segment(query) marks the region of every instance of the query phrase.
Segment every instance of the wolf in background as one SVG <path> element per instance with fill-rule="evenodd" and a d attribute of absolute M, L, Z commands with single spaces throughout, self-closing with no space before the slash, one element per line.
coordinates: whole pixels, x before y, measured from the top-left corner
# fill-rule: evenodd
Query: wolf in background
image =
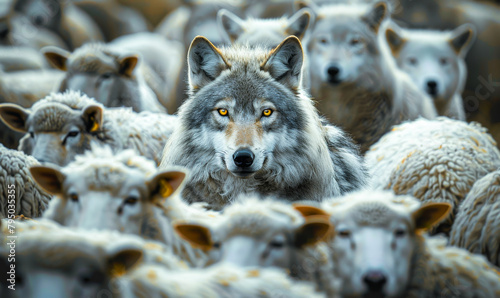
<path fill-rule="evenodd" d="M 182 195 L 187 202 L 205 201 L 214 209 L 221 209 L 243 193 L 254 193 L 273 196 L 290 201 L 305 200 L 319 201 L 324 198 L 339 195 L 363 187 L 366 181 L 366 173 L 363 160 L 358 153 L 358 149 L 344 133 L 334 126 L 323 124 L 312 103 L 301 88 L 303 50 L 299 39 L 291 35 L 272 51 L 263 48 L 238 45 L 226 48 L 217 48 L 204 37 L 198 37 L 193 40 L 188 54 L 189 98 L 179 109 L 180 121 L 165 148 L 160 168 L 177 165 L 190 169 L 191 176 Z"/>
<path fill-rule="evenodd" d="M 460 120 L 465 120 L 465 114 L 463 106 L 462 94 L 467 76 L 467 68 L 464 59 L 473 42 L 475 35 L 475 31 L 472 25 L 464 24 L 451 31 L 418 30 L 403 29 L 392 23 L 386 31 L 385 37 L 399 68 L 409 74 L 417 86 L 432 97 L 437 111 L 439 115 L 446 116 Z"/>
<path fill-rule="evenodd" d="M 316 21 L 304 42 L 307 47 L 311 94 L 318 101 L 317 107 L 329 120 L 351 133 L 364 152 L 394 125 L 406 120 L 416 119 L 420 116 L 431 119 L 437 116 L 431 99 L 416 87 L 409 76 L 397 68 L 389 50 L 379 40 L 379 30 L 388 15 L 387 3 L 379 2 L 373 5 L 329 5 L 318 7 L 313 4 L 312 8 L 316 15 Z"/>

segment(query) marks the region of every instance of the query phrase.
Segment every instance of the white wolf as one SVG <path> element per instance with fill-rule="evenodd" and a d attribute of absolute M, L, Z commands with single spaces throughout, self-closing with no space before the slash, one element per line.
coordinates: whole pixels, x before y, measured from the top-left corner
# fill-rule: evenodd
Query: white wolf
<path fill-rule="evenodd" d="M 364 163 L 356 147 L 344 133 L 336 127 L 322 123 L 311 101 L 300 88 L 303 51 L 299 40 L 292 35 L 271 51 L 264 48 L 237 45 L 227 48 L 217 48 L 204 37 L 198 37 L 193 40 L 188 54 L 190 97 L 179 109 L 180 122 L 165 148 L 161 166 L 180 165 L 191 169 L 191 177 L 183 193 L 184 199 L 190 202 L 206 201 L 215 209 L 220 209 L 243 193 L 255 193 L 275 196 L 289 201 L 304 200 L 321 200 L 326 197 L 338 195 L 365 186 L 366 176 Z"/>
<path fill-rule="evenodd" d="M 465 116 L 461 94 L 463 90 L 467 76 L 467 69 L 464 59 L 474 40 L 475 31 L 471 25 L 465 24 L 452 31 L 417 30 L 403 29 L 392 23 L 390 28 L 386 29 L 386 39 L 399 68 L 409 74 L 417 86 L 432 97 L 438 114 L 465 121 Z"/>
<path fill-rule="evenodd" d="M 359 4 L 312 6 L 316 16 L 316 20 L 306 41 L 307 46 L 311 94 L 318 102 L 318 109 L 331 121 L 351 133 L 364 152 L 394 125 L 406 120 L 416 119 L 421 116 L 432 119 L 437 115 L 431 99 L 417 88 L 409 76 L 397 68 L 386 45 L 380 42 L 379 33 L 382 23 L 387 19 L 388 7 L 383 1 L 373 5 Z"/>

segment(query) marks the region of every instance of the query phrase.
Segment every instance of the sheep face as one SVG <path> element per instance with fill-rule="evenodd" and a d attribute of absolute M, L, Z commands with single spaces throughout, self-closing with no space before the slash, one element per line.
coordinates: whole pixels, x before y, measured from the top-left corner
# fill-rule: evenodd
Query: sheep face
<path fill-rule="evenodd" d="M 331 208 L 332 214 L 331 219 L 336 231 L 334 239 L 330 241 L 330 245 L 337 274 L 342 278 L 342 295 L 352 297 L 365 296 L 372 297 L 398 297 L 404 290 L 409 280 L 412 266 L 412 260 L 418 240 L 418 235 L 421 231 L 430 227 L 447 215 L 451 205 L 444 203 L 432 203 L 415 210 L 418 206 L 415 201 L 393 200 L 395 196 L 387 192 L 385 197 L 379 194 L 372 195 L 368 193 L 363 194 L 367 197 L 361 198 L 354 195 L 347 198 L 343 204 L 334 203 Z"/>
<path fill-rule="evenodd" d="M 161 212 L 163 201 L 174 193 L 181 184 L 185 177 L 185 173 L 178 171 L 169 171 L 161 172 L 151 177 L 135 166 L 114 163 L 101 159 L 90 165 L 74 166 L 70 165 L 62 170 L 50 167 L 32 167 L 30 170 L 36 182 L 47 191 L 59 197 L 53 219 L 66 226 L 77 227 L 87 229 L 97 229 L 116 230 L 127 233 L 152 237 L 157 235 L 162 229 L 157 219 L 156 212 Z"/>
<path fill-rule="evenodd" d="M 47 162 L 62 166 L 67 164 L 74 159 L 76 155 L 81 154 L 90 147 L 91 140 L 96 139 L 102 125 L 102 115 L 103 111 L 101 107 L 97 105 L 89 105 L 82 111 L 78 110 L 74 110 L 65 105 L 56 103 L 50 103 L 37 107 L 36 110 L 31 111 L 14 104 L 6 104 L 0 105 L 0 117 L 11 129 L 21 132 L 28 133 L 21 144 L 20 149 L 33 156 L 40 162 Z"/>
<path fill-rule="evenodd" d="M 212 256 L 220 263 L 230 263 L 242 267 L 267 267 L 274 266 L 288 269 L 294 274 L 307 268 L 295 268 L 304 264 L 296 263 L 297 252 L 306 246 L 314 244 L 322 239 L 330 229 L 329 221 L 322 217 L 310 217 L 305 222 L 294 220 L 287 215 L 276 212 L 270 216 L 266 216 L 264 212 L 260 214 L 252 212 L 245 213 L 244 209 L 240 214 L 232 214 L 218 224 L 210 228 L 201 225 L 180 223 L 175 225 L 176 232 L 184 239 L 188 241 L 195 247 L 212 250 Z"/>

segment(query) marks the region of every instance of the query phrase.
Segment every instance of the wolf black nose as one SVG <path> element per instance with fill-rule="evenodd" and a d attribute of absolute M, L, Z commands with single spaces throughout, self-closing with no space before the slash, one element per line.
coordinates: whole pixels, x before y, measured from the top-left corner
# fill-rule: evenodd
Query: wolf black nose
<path fill-rule="evenodd" d="M 340 72 L 340 68 L 336 66 L 331 66 L 327 69 L 327 73 L 331 76 L 334 77 L 338 75 Z"/>
<path fill-rule="evenodd" d="M 387 281 L 386 277 L 382 272 L 373 270 L 375 271 L 370 271 L 363 276 L 363 280 L 364 282 L 368 287 L 370 291 L 379 291 L 383 288 Z"/>
<path fill-rule="evenodd" d="M 236 166 L 241 167 L 250 167 L 252 164 L 254 160 L 254 154 L 248 149 L 243 149 L 236 151 L 233 155 L 233 159 Z"/>
<path fill-rule="evenodd" d="M 428 82 L 427 80 L 427 84 L 428 90 L 431 95 L 435 95 L 437 92 L 437 86 L 438 86 L 437 82 L 433 80 L 429 80 Z"/>

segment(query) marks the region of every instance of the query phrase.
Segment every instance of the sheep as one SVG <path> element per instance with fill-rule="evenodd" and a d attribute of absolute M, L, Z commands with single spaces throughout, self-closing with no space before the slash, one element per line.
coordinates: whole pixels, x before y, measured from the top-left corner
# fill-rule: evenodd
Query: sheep
<path fill-rule="evenodd" d="M 500 201 L 499 197 L 500 171 L 497 170 L 476 181 L 464 201 L 460 205 L 453 225 L 451 230 L 450 241 L 450 245 L 452 245 L 466 249 L 473 253 L 485 255 L 492 264 L 500 268 L 500 234 L 498 230 L 500 226 Z"/>
<path fill-rule="evenodd" d="M 7 149 L 0 143 L 0 218 L 10 217 L 14 215 L 23 215 L 29 217 L 37 217 L 41 216 L 43 211 L 47 208 L 51 199 L 50 195 L 41 189 L 33 179 L 29 171 L 29 167 L 40 164 L 34 158 L 16 150 Z"/>
<path fill-rule="evenodd" d="M 35 49 L 29 47 L 13 46 L 0 46 L 0 69 L 6 72 L 33 69 L 42 69 L 48 67 L 47 63 L 45 59 L 41 53 Z"/>
<path fill-rule="evenodd" d="M 87 44 L 77 49 L 72 53 L 56 47 L 47 47 L 42 50 L 48 61 L 55 67 L 66 72 L 66 76 L 57 90 L 62 91 L 69 89 L 82 91 L 108 107 L 130 106 L 136 111 L 146 111 L 161 112 L 166 110 L 160 103 L 174 111 L 175 105 L 175 88 L 180 76 L 184 51 L 181 43 L 167 40 L 158 34 L 150 33 L 139 33 L 120 37 L 109 44 L 95 43 Z"/>
<path fill-rule="evenodd" d="M 285 273 L 275 268 L 255 269 L 247 269 L 225 265 L 221 265 L 208 268 L 187 270 L 178 272 L 166 269 L 157 265 L 144 265 L 117 279 L 122 293 L 122 298 L 141 297 L 239 297 L 245 298 L 256 297 L 309 297 L 313 298 L 326 296 L 316 292 L 312 285 L 302 282 L 293 281 L 287 277 Z"/>
<path fill-rule="evenodd" d="M 14 222 L 16 228 L 15 253 L 15 263 L 8 263 L 8 256 L 11 248 L 8 241 L 2 241 L 0 248 L 0 267 L 15 265 L 15 284 L 8 281 L 1 284 L 0 294 L 4 297 L 83 297 L 96 297 L 101 296 L 114 297 L 119 294 L 118 287 L 114 280 L 132 268 L 144 264 L 154 264 L 170 270 L 181 271 L 188 269 L 184 262 L 178 259 L 165 247 L 160 243 L 152 241 L 146 241 L 134 235 L 125 235 L 112 231 L 88 231 L 67 229 L 46 221 Z M 8 232 L 5 219 L 2 223 L 3 234 Z M 7 289 L 7 285 L 12 286 L 15 290 Z M 5 272 L 9 271 L 10 267 L 5 267 Z"/>
<path fill-rule="evenodd" d="M 194 266 L 203 265 L 207 257 L 203 251 L 190 248 L 188 243 L 177 237 L 171 224 L 172 220 L 194 217 L 205 217 L 208 221 L 214 213 L 207 213 L 202 209 L 189 206 L 178 196 L 176 190 L 182 189 L 186 173 L 182 168 L 173 168 L 158 172 L 154 163 L 128 149 L 115 155 L 109 147 L 92 146 L 92 150 L 81 156 L 62 169 L 54 166 L 34 166 L 30 170 L 35 181 L 44 189 L 55 196 L 44 216 L 66 226 L 84 229 L 100 229 L 115 230 L 125 233 L 138 235 L 165 243 L 177 254 Z"/>
<path fill-rule="evenodd" d="M 29 110 L 13 104 L 0 104 L 0 119 L 12 129 L 26 134 L 20 142 L 19 149 L 33 156 L 40 161 L 53 163 L 62 166 L 66 165 L 78 155 L 89 149 L 91 140 L 111 146 L 116 151 L 128 148 L 159 163 L 163 148 L 177 121 L 177 117 L 160 113 L 152 113 L 148 112 L 136 113 L 129 108 L 106 109 L 100 104 L 79 92 L 73 91 L 68 91 L 64 93 L 53 93 L 38 102 Z"/>
<path fill-rule="evenodd" d="M 330 224 L 320 217 L 310 217 L 305 221 L 299 210 L 313 208 L 305 206 L 298 205 L 296 211 L 291 205 L 271 199 L 262 200 L 251 196 L 239 198 L 238 202 L 225 208 L 218 221 L 209 225 L 199 224 L 195 222 L 177 221 L 174 225 L 176 232 L 184 239 L 190 242 L 193 247 L 212 251 L 213 261 L 226 264 L 231 264 L 242 267 L 265 267 L 274 266 L 286 269 L 294 279 L 311 281 L 316 283 L 318 289 L 326 292 L 331 296 L 335 296 L 338 291 L 332 272 L 332 266 L 325 246 L 318 242 L 330 231 Z"/>
<path fill-rule="evenodd" d="M 482 256 L 473 254 L 463 249 L 452 247 L 445 247 L 445 240 L 441 238 L 429 238 L 423 233 L 446 217 L 451 208 L 451 204 L 443 202 L 426 203 L 422 204 L 411 196 L 399 196 L 387 191 L 366 190 L 356 193 L 351 193 L 340 199 L 336 198 L 322 203 L 321 209 L 331 215 L 330 220 L 335 229 L 335 236 L 328 243 L 335 268 L 335 274 L 342 280 L 341 295 L 347 297 L 500 297 L 500 273 Z"/>
<path fill-rule="evenodd" d="M 420 119 L 393 127 L 393 129 L 370 148 L 365 157 L 366 162 L 372 178 L 370 182 L 373 189 L 391 189 L 397 194 L 406 194 L 411 195 L 422 201 L 449 202 L 452 206 L 452 211 L 447 219 L 432 232 L 448 234 L 458 207 L 468 193 L 475 181 L 492 171 L 496 170 L 500 165 L 500 154 L 494 141 L 484 128 L 475 123 L 469 124 L 456 120 L 441 117 L 435 120 Z"/>

